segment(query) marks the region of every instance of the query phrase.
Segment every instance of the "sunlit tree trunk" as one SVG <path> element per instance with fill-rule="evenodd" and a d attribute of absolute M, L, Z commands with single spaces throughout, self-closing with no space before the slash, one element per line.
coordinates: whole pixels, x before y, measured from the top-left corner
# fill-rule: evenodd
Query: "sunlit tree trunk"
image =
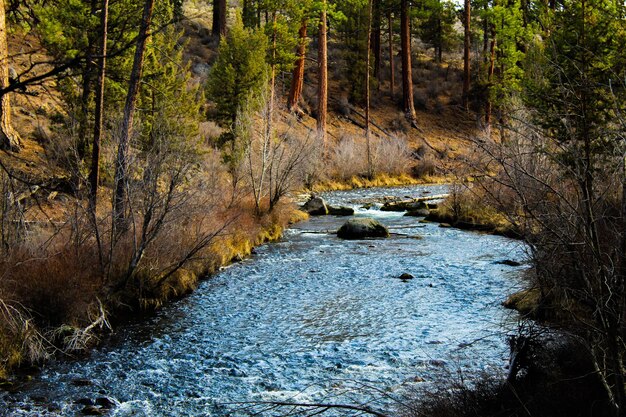
<path fill-rule="evenodd" d="M 471 4 L 471 0 L 465 0 L 464 19 L 464 54 L 463 81 L 462 104 L 466 111 L 469 111 L 469 95 L 471 71 L 470 66 L 471 33 L 470 32 Z"/>
<path fill-rule="evenodd" d="M 19 135 L 13 128 L 11 121 L 11 108 L 9 96 L 6 94 L 0 95 L 0 148 L 17 152 L 20 150 L 21 141 Z M 6 88 L 9 84 L 9 67 L 8 56 L 7 33 L 5 10 L 6 5 L 4 0 L 0 0 L 0 88 Z"/>
<path fill-rule="evenodd" d="M 124 110 L 117 157 L 115 175 L 115 188 L 113 208 L 114 220 L 116 224 L 121 225 L 125 224 L 125 206 L 127 197 L 128 167 L 129 142 L 133 134 L 133 124 L 137 98 L 142 74 L 144 58 L 147 40 L 150 36 L 150 29 L 155 0 L 146 0 L 144 7 L 140 28 L 137 39 L 136 46 Z"/>
<path fill-rule="evenodd" d="M 318 135 L 324 144 L 326 139 L 327 111 L 327 75 L 327 43 L 326 0 L 324 0 L 320 15 L 318 49 L 318 103 L 317 126 Z"/>
<path fill-rule="evenodd" d="M 395 64 L 394 60 L 393 39 L 393 23 L 392 14 L 393 13 L 389 12 L 388 17 L 388 43 L 389 55 L 390 77 L 390 96 L 393 100 L 394 95 L 395 85 Z"/>
<path fill-rule="evenodd" d="M 381 4 L 381 0 L 373 0 L 371 17 L 372 21 L 371 34 L 369 39 L 371 43 L 371 49 L 374 55 L 373 75 L 377 81 L 377 90 L 380 90 L 381 76 Z"/>
<path fill-rule="evenodd" d="M 417 119 L 414 106 L 413 95 L 412 66 L 411 68 L 411 45 L 410 22 L 409 9 L 408 0 L 401 0 L 401 44 L 402 66 L 403 100 L 403 110 L 405 113 L 406 117 L 413 126 L 417 126 Z"/>
<path fill-rule="evenodd" d="M 371 135 L 370 128 L 370 64 L 371 52 L 372 30 L 372 4 L 373 0 L 368 0 L 368 15 L 366 59 L 366 68 L 365 75 L 366 73 L 365 86 L 365 100 L 366 104 L 365 111 L 365 132 L 366 140 L 367 172 L 368 178 L 372 178 L 373 174 L 372 165 L 370 135 Z"/>
<path fill-rule="evenodd" d="M 492 100 L 490 96 L 490 91 L 495 69 L 496 43 L 497 45 L 496 33 L 495 28 L 492 24 L 491 42 L 490 47 L 490 58 L 488 70 L 488 96 L 486 101 L 485 110 L 485 126 L 488 138 L 490 135 L 491 129 L 492 107 Z"/>
<path fill-rule="evenodd" d="M 293 112 L 297 109 L 300 99 L 303 87 L 304 77 L 305 61 L 307 34 L 307 18 L 303 18 L 299 31 L 299 42 L 297 50 L 297 58 L 292 73 L 292 79 L 288 101 L 288 109 Z"/>

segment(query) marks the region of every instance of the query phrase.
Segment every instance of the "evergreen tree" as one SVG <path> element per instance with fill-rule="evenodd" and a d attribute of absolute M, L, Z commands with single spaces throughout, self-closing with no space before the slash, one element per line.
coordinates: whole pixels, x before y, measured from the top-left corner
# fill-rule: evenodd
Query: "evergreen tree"
<path fill-rule="evenodd" d="M 457 20 L 455 5 L 451 1 L 433 0 L 426 0 L 423 4 L 419 14 L 421 22 L 420 27 L 420 39 L 435 49 L 435 58 L 437 62 L 442 62 L 442 55 L 444 51 L 450 51 L 459 44 L 459 36 L 454 26 Z"/>
<path fill-rule="evenodd" d="M 242 107 L 250 94 L 258 93 L 265 85 L 268 69 L 266 58 L 268 47 L 268 41 L 263 32 L 257 29 L 244 28 L 241 18 L 238 16 L 229 32 L 220 42 L 218 58 L 212 68 L 207 83 L 207 95 L 216 105 L 216 118 L 219 124 L 229 130 L 221 139 L 221 144 L 233 138 L 230 130 L 234 125 L 238 109 Z"/>

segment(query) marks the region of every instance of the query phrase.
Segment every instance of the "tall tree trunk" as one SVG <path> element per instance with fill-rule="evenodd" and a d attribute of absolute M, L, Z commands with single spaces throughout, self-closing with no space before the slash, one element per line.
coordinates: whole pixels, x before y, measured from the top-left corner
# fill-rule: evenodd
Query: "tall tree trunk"
<path fill-rule="evenodd" d="M 129 142 L 133 134 L 133 122 L 140 82 L 142 76 L 143 64 L 147 40 L 150 36 L 150 29 L 155 0 L 146 0 L 144 6 L 143 14 L 137 39 L 136 46 L 126 99 L 122 124 L 116 164 L 115 177 L 115 189 L 113 209 L 114 219 L 115 223 L 123 226 L 125 222 L 125 205 L 127 197 L 126 193 L 128 177 L 128 160 Z"/>
<path fill-rule="evenodd" d="M 401 0 L 401 44 L 402 66 L 403 101 L 403 110 L 410 123 L 415 127 L 417 126 L 417 119 L 414 106 L 413 95 L 412 69 L 411 64 L 411 45 L 410 22 L 408 0 Z"/>
<path fill-rule="evenodd" d="M 297 58 L 292 73 L 292 79 L 288 101 L 288 109 L 292 112 L 297 110 L 303 88 L 306 50 L 307 30 L 307 23 L 308 19 L 306 17 L 302 19 L 299 31 L 299 41 L 297 49 Z"/>
<path fill-rule="evenodd" d="M 470 32 L 471 4 L 471 0 L 465 0 L 464 19 L 464 58 L 463 77 L 463 81 L 462 104 L 466 111 L 469 111 L 469 95 L 471 71 L 470 66 L 471 33 Z"/>
<path fill-rule="evenodd" d="M 436 53 L 436 60 L 437 64 L 442 62 L 443 40 L 443 35 L 442 31 L 443 31 L 442 25 L 441 18 L 438 18 L 437 20 Z"/>
<path fill-rule="evenodd" d="M 318 46 L 318 103 L 317 126 L 318 135 L 324 144 L 325 148 L 326 135 L 327 113 L 327 92 L 328 88 L 327 83 L 327 43 L 326 0 L 324 0 L 320 16 Z"/>
<path fill-rule="evenodd" d="M 492 101 L 490 96 L 491 85 L 494 74 L 495 67 L 496 47 L 496 43 L 497 43 L 495 26 L 491 24 L 491 35 L 490 54 L 490 58 L 488 70 L 488 88 L 487 93 L 488 95 L 485 108 L 485 125 L 488 137 L 490 137 L 491 128 L 492 108 Z"/>
<path fill-rule="evenodd" d="M 370 135 L 371 135 L 370 128 L 370 65 L 372 33 L 372 6 L 373 0 L 368 0 L 368 18 L 367 33 L 366 64 L 365 95 L 365 100 L 366 104 L 365 111 L 365 127 L 367 162 L 367 175 L 370 180 L 373 176 Z M 379 35 L 379 41 L 380 39 L 380 32 Z"/>
<path fill-rule="evenodd" d="M 482 19 L 483 27 L 483 59 L 485 63 L 487 62 L 488 58 L 487 53 L 489 49 L 489 19 L 485 16 L 484 15 Z M 487 2 L 485 2 L 484 9 L 485 15 L 486 15 L 488 11 L 488 7 L 489 7 Z"/>
<path fill-rule="evenodd" d="M 9 96 L 6 94 L 0 95 L 0 149 L 9 150 L 16 152 L 20 151 L 21 143 L 19 135 L 13 128 L 11 121 L 11 108 Z M 9 84 L 9 70 L 6 19 L 5 13 L 6 7 L 5 0 L 0 0 L 0 88 L 6 88 Z"/>
<path fill-rule="evenodd" d="M 226 25 L 227 5 L 226 0 L 213 0 L 213 10 L 212 33 L 215 36 L 224 36 L 226 33 Z"/>
<path fill-rule="evenodd" d="M 108 16 L 109 0 L 102 0 L 100 21 L 98 57 L 98 75 L 95 93 L 94 131 L 91 166 L 89 177 L 90 189 L 89 203 L 94 213 L 97 205 L 97 195 L 99 179 L 100 145 L 102 140 L 103 124 L 104 91 L 106 68 L 107 41 L 108 33 Z"/>
<path fill-rule="evenodd" d="M 371 17 L 372 21 L 371 36 L 371 49 L 374 55 L 373 75 L 377 81 L 377 91 L 380 91 L 381 77 L 381 51 L 382 47 L 381 40 L 381 0 L 373 0 L 372 8 L 373 8 Z"/>
<path fill-rule="evenodd" d="M 80 111 L 78 125 L 78 135 L 76 147 L 77 156 L 80 161 L 84 160 L 86 153 L 88 140 L 90 104 L 92 93 L 93 78 L 95 69 L 94 61 L 95 57 L 95 44 L 97 41 L 91 32 L 88 35 L 88 42 L 86 58 L 82 76 L 82 92 L 80 104 Z M 95 4 L 92 8 L 92 14 L 97 13 Z"/>
<path fill-rule="evenodd" d="M 393 23 L 392 14 L 393 13 L 389 12 L 388 17 L 388 42 L 389 54 L 390 76 L 390 96 L 393 100 L 394 95 L 395 85 L 395 66 L 393 44 Z"/>
<path fill-rule="evenodd" d="M 268 167 L 268 160 L 273 134 L 273 124 L 274 102 L 275 93 L 274 93 L 276 73 L 277 24 L 277 14 L 275 10 L 272 14 L 272 35 L 271 39 L 272 45 L 272 59 L 270 69 L 270 74 L 269 97 L 266 104 L 265 125 L 261 163 L 261 173 L 258 188 L 258 193 L 255 201 L 256 211 L 259 216 L 261 213 L 261 201 L 263 194 L 263 187 Z M 272 182 L 271 181 L 272 177 L 270 171 L 270 182 L 269 187 L 271 195 Z"/>

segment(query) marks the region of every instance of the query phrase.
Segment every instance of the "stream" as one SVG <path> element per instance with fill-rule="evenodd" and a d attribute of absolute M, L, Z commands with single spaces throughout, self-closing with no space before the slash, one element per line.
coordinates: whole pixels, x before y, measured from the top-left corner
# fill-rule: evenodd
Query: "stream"
<path fill-rule="evenodd" d="M 335 230 L 349 218 L 332 216 L 314 217 L 287 230 L 281 242 L 263 245 L 249 258 L 227 268 L 201 284 L 195 293 L 160 310 L 149 319 L 123 326 L 85 359 L 51 361 L 16 393 L 0 392 L 0 416 L 79 416 L 86 405 L 109 401 L 107 416 L 242 416 L 246 415 L 277 416 L 287 414 L 290 408 L 270 408 L 259 403 L 270 401 L 363 404 L 392 415 L 406 392 L 431 388 L 434 384 L 463 376 L 470 379 L 483 372 L 504 372 L 508 359 L 506 336 L 515 330 L 518 316 L 500 306 L 506 296 L 521 286 L 520 275 L 526 266 L 513 267 L 497 263 L 506 259 L 524 261 L 524 243 L 503 237 L 446 228 L 398 213 L 379 211 L 380 203 L 366 210 L 363 203 L 381 201 L 382 196 L 425 196 L 446 193 L 446 186 L 434 185 L 324 193 L 323 197 L 333 205 L 353 206 L 357 216 L 373 217 L 392 229 L 391 238 L 345 241 L 327 232 Z M 404 282 L 396 277 L 407 272 L 416 278 Z M 351 415 L 346 410 L 322 415 Z"/>

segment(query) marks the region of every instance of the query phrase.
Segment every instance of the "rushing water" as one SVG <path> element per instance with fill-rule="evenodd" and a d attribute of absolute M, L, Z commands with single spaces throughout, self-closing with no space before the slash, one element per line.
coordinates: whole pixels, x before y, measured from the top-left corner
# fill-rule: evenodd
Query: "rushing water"
<path fill-rule="evenodd" d="M 392 410 L 403 391 L 451 377 L 459 372 L 471 377 L 479 372 L 502 370 L 507 362 L 506 333 L 515 327 L 515 318 L 499 304 L 517 285 L 521 268 L 501 265 L 497 261 L 523 258 L 523 246 L 518 242 L 500 237 L 423 224 L 416 218 L 359 207 L 384 195 L 413 196 L 446 192 L 441 186 L 382 189 L 330 193 L 324 196 L 332 203 L 357 207 L 357 215 L 375 217 L 397 233 L 388 239 L 345 241 L 325 232 L 335 230 L 347 219 L 331 216 L 313 218 L 287 231 L 282 242 L 261 246 L 251 258 L 230 267 L 202 284 L 194 294 L 161 310 L 148 321 L 126 326 L 85 360 L 51 362 L 20 393 L 0 393 L 0 412 L 10 416 L 35 415 L 79 415 L 84 403 L 106 396 L 115 404 L 108 415 L 121 416 L 222 416 L 231 413 L 242 414 L 250 406 L 257 412 L 264 408 L 249 403 L 268 401 L 327 402 L 357 404 L 368 402 L 373 408 Z M 416 277 L 406 283 L 396 278 L 405 271 Z M 279 415 L 287 409 L 276 409 L 259 415 Z"/>

